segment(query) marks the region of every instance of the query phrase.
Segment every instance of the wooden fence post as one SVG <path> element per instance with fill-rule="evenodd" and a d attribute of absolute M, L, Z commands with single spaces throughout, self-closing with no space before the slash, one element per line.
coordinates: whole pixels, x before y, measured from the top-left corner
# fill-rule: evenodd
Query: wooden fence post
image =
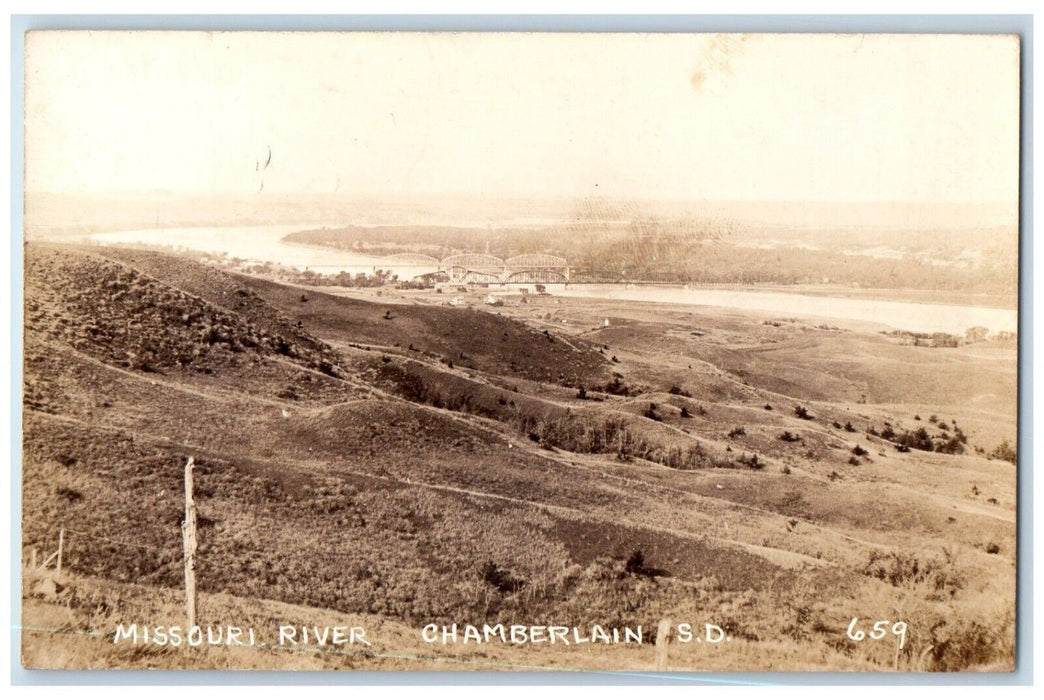
<path fill-rule="evenodd" d="M 64 528 L 60 528 L 59 539 L 56 564 L 57 574 L 60 575 L 62 571 L 62 560 L 64 540 Z"/>
<path fill-rule="evenodd" d="M 196 509 L 193 494 L 193 473 L 194 459 L 190 456 L 185 466 L 185 518 L 182 526 L 184 551 L 184 568 L 187 622 L 189 631 L 196 625 L 196 586 L 194 569 L 196 548 Z"/>
<path fill-rule="evenodd" d="M 668 649 L 671 637 L 672 622 L 668 619 L 662 619 L 659 623 L 657 631 L 656 642 L 656 650 L 655 671 L 667 671 L 668 665 Z"/>
<path fill-rule="evenodd" d="M 33 547 L 31 551 L 30 559 L 30 563 L 31 567 L 34 571 L 37 569 L 37 548 Z"/>

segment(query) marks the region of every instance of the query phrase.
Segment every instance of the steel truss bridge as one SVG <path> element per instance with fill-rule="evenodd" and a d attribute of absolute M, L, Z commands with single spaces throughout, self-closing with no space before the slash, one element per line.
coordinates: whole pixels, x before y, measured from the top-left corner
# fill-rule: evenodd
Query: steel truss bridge
<path fill-rule="evenodd" d="M 570 282 L 570 270 L 566 258 L 546 254 L 525 254 L 512 257 L 505 260 L 488 254 L 472 253 L 452 255 L 441 260 L 425 255 L 410 253 L 388 256 L 385 260 L 388 267 L 397 270 L 407 270 L 407 274 L 413 278 L 437 275 L 445 275 L 449 282 L 463 284 L 543 284 L 566 283 Z"/>
<path fill-rule="evenodd" d="M 505 259 L 483 253 L 469 253 L 452 255 L 440 260 L 432 256 L 414 253 L 404 253 L 383 257 L 382 266 L 398 274 L 401 279 L 426 279 L 463 285 L 470 284 L 498 285 L 507 284 L 681 284 L 678 276 L 668 273 L 659 275 L 626 269 L 600 269 L 570 266 L 565 258 L 548 254 L 524 254 Z"/>

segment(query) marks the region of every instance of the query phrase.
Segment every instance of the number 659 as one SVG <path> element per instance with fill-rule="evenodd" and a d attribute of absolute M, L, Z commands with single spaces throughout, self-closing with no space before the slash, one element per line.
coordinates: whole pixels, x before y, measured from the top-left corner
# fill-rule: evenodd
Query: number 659
<path fill-rule="evenodd" d="M 907 627 L 907 622 L 899 621 L 880 620 L 873 622 L 870 631 L 866 632 L 858 626 L 859 618 L 853 617 L 847 629 L 847 637 L 854 641 L 862 641 L 866 639 L 879 640 L 885 637 L 889 632 L 899 638 L 899 648 L 901 649 L 905 646 Z"/>

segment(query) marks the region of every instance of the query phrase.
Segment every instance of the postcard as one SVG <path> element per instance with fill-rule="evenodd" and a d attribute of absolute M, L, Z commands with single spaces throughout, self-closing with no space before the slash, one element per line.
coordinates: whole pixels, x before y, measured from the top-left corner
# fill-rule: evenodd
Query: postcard
<path fill-rule="evenodd" d="M 25 186 L 21 510 L 22 666 L 31 669 L 183 669 L 509 671 L 1011 671 L 1015 668 L 1019 229 L 1020 37 L 1012 35 L 45 31 L 25 34 Z"/>

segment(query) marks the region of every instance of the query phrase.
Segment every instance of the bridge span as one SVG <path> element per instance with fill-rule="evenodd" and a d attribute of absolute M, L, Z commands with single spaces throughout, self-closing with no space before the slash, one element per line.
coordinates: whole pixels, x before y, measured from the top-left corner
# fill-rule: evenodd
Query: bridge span
<path fill-rule="evenodd" d="M 561 257 L 542 253 L 518 255 L 505 260 L 492 255 L 481 253 L 467 253 L 452 255 L 439 260 L 431 256 L 411 253 L 405 253 L 385 257 L 386 267 L 412 279 L 431 276 L 445 276 L 446 281 L 459 284 L 566 283 L 570 282 L 570 270 L 567 259 Z"/>

